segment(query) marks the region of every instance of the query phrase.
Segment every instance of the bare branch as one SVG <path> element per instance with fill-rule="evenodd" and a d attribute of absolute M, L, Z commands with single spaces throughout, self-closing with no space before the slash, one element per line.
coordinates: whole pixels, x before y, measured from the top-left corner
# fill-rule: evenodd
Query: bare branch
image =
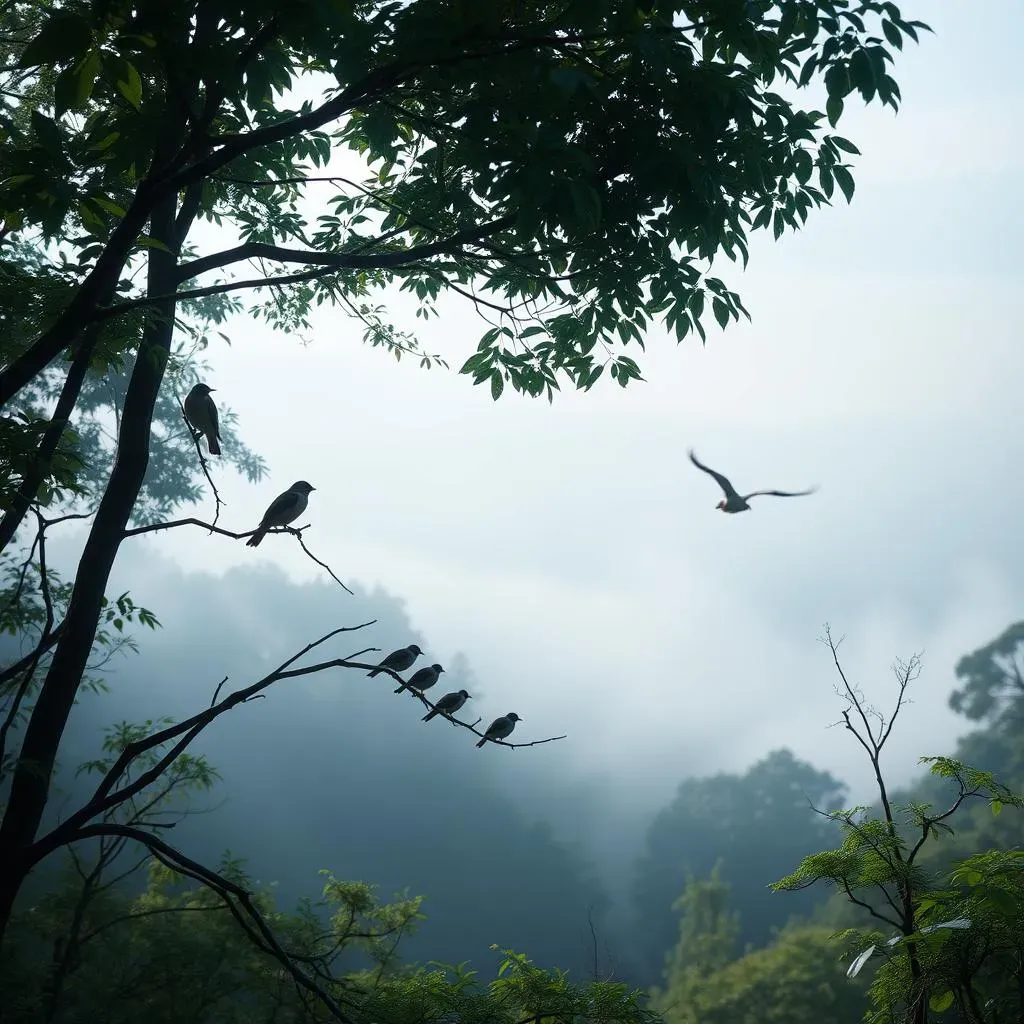
<path fill-rule="evenodd" d="M 200 882 L 220 897 L 228 910 L 259 948 L 279 961 L 297 984 L 317 997 L 336 1020 L 349 1024 L 355 1024 L 325 990 L 296 965 L 295 960 L 286 953 L 251 898 L 251 894 L 228 879 L 198 863 L 143 829 L 108 822 L 89 826 L 81 830 L 82 838 L 116 835 L 134 840 L 150 849 L 154 856 L 172 870 Z"/>
<path fill-rule="evenodd" d="M 202 434 L 194 431 L 189 422 L 182 401 L 179 396 L 178 402 L 182 417 L 189 435 L 195 447 L 201 468 L 213 492 L 215 499 L 215 514 L 212 525 L 216 527 L 219 517 L 221 508 L 224 504 L 209 471 L 208 461 L 202 452 L 201 443 Z"/>
<path fill-rule="evenodd" d="M 256 529 L 243 532 L 234 532 L 192 517 L 126 529 L 123 535 L 129 537 L 169 529 L 192 525 L 206 529 L 210 532 L 238 540 L 251 536 L 256 533 Z M 312 554 L 303 541 L 302 532 L 310 527 L 307 525 L 299 528 L 289 526 L 275 527 L 267 531 L 268 534 L 287 533 L 296 536 L 302 549 L 309 558 L 326 570 L 337 583 L 348 593 L 354 596 L 353 592 L 346 586 L 327 564 Z"/>

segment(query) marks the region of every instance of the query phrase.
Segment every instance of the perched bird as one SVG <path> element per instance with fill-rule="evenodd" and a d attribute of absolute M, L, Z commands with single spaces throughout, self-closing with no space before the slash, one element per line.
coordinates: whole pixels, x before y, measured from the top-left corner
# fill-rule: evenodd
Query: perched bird
<path fill-rule="evenodd" d="M 396 695 L 407 688 L 421 692 L 435 685 L 440 675 L 444 670 L 438 663 L 420 669 L 407 681 L 393 691 Z"/>
<path fill-rule="evenodd" d="M 521 720 L 517 714 L 512 712 L 494 720 L 487 729 L 483 737 L 475 744 L 478 748 L 483 747 L 487 740 L 497 740 L 506 739 L 513 731 L 517 722 Z"/>
<path fill-rule="evenodd" d="M 367 674 L 372 678 L 383 669 L 389 669 L 396 672 L 402 672 L 409 669 L 422 652 L 418 645 L 413 644 L 394 651 L 379 663 L 378 667 Z"/>
<path fill-rule="evenodd" d="M 805 496 L 814 493 L 817 487 L 797 492 L 788 492 L 777 490 L 762 490 L 751 492 L 745 495 L 740 495 L 725 476 L 713 470 L 699 462 L 692 449 L 688 453 L 691 462 L 698 468 L 712 476 L 723 490 L 725 498 L 717 504 L 716 508 L 728 513 L 737 513 L 749 509 L 748 500 L 755 496 L 765 495 L 785 497 Z"/>
<path fill-rule="evenodd" d="M 470 697 L 466 690 L 461 690 L 444 695 L 422 719 L 426 723 L 438 714 L 451 715 L 458 711 Z"/>
<path fill-rule="evenodd" d="M 183 407 L 187 421 L 194 431 L 206 437 L 211 455 L 221 455 L 221 450 L 219 443 L 219 421 L 217 408 L 210 395 L 214 390 L 203 383 L 196 383 L 184 400 Z"/>
<path fill-rule="evenodd" d="M 305 511 L 308 501 L 308 494 L 316 489 L 308 482 L 300 480 L 276 498 L 267 509 L 257 529 L 247 542 L 247 546 L 257 547 L 269 529 L 286 525 L 292 522 Z"/>

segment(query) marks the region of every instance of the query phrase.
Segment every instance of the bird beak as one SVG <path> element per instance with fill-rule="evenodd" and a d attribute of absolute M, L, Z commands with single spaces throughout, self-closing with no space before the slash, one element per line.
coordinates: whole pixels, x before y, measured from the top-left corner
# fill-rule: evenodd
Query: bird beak
<path fill-rule="evenodd" d="M 212 393 L 213 392 L 217 390 L 218 389 L 211 388 L 207 389 Z"/>

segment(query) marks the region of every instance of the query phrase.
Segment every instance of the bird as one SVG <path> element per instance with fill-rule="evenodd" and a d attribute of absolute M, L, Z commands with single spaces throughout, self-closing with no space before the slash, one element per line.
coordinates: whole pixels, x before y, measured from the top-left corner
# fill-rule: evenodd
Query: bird
<path fill-rule="evenodd" d="M 521 720 L 517 713 L 511 712 L 494 720 L 487 729 L 483 737 L 475 744 L 478 748 L 483 747 L 487 740 L 497 740 L 506 739 L 513 731 L 517 722 Z"/>
<path fill-rule="evenodd" d="M 306 481 L 299 480 L 276 498 L 267 509 L 257 529 L 247 542 L 247 546 L 257 547 L 269 529 L 289 524 L 304 512 L 307 506 L 309 493 L 316 489 Z"/>
<path fill-rule="evenodd" d="M 396 695 L 407 688 L 421 692 L 435 685 L 440 675 L 444 670 L 440 664 L 435 664 L 420 669 L 407 681 L 393 691 Z"/>
<path fill-rule="evenodd" d="M 726 497 L 717 504 L 716 508 L 727 513 L 738 513 L 749 509 L 748 500 L 755 496 L 765 495 L 785 497 L 805 496 L 814 493 L 817 489 L 816 487 L 796 492 L 788 492 L 777 490 L 762 490 L 751 492 L 745 495 L 740 495 L 725 476 L 702 464 L 691 449 L 688 454 L 691 462 L 697 467 L 714 478 L 722 489 Z"/>
<path fill-rule="evenodd" d="M 206 435 L 210 455 L 221 455 L 218 411 L 210 395 L 215 390 L 204 383 L 196 383 L 184 399 L 183 408 L 188 423 L 197 434 Z"/>
<path fill-rule="evenodd" d="M 462 689 L 455 692 L 449 693 L 440 698 L 434 706 L 421 720 L 427 722 L 437 715 L 442 714 L 449 716 L 458 711 L 470 697 L 466 690 Z"/>
<path fill-rule="evenodd" d="M 377 668 L 367 673 L 372 678 L 384 669 L 389 669 L 396 672 L 402 672 L 409 669 L 422 652 L 418 645 L 412 644 L 407 647 L 395 650 L 379 663 Z"/>

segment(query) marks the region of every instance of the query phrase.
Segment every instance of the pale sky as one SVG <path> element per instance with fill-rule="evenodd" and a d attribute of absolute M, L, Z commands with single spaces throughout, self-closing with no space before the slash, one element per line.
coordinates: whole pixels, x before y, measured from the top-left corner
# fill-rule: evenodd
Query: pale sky
<path fill-rule="evenodd" d="M 919 755 L 946 752 L 965 725 L 945 707 L 956 659 L 1024 615 L 1022 380 L 1020 235 L 1024 89 L 1016 71 L 1024 14 L 1020 0 L 970 5 L 938 0 L 903 7 L 937 31 L 906 51 L 894 71 L 904 95 L 901 113 L 852 101 L 838 132 L 858 143 L 855 201 L 813 214 L 807 228 L 776 243 L 760 233 L 746 273 L 724 260 L 715 269 L 743 298 L 754 319 L 722 332 L 709 320 L 707 347 L 651 331 L 645 355 L 630 347 L 647 380 L 624 391 L 607 378 L 588 394 L 560 393 L 552 405 L 507 391 L 499 402 L 456 372 L 486 328 L 460 299 L 424 328 L 407 296 L 390 304 L 397 323 L 416 327 L 425 348 L 445 355 L 453 370 L 427 370 L 362 344 L 360 327 L 337 310 L 320 309 L 309 347 L 243 317 L 226 327 L 233 344 L 210 347 L 216 397 L 238 412 L 245 442 L 268 459 L 271 476 L 259 487 L 222 471 L 223 526 L 250 530 L 273 497 L 299 477 L 313 482 L 307 543 L 342 576 L 401 596 L 442 662 L 464 652 L 486 689 L 476 711 L 486 718 L 517 709 L 522 739 L 569 732 L 557 759 L 667 796 L 684 773 L 739 770 L 781 745 L 859 786 L 867 781 L 862 752 L 830 724 L 840 715 L 828 653 L 816 640 L 825 622 L 844 635 L 847 670 L 883 705 L 892 691 L 890 663 L 923 650 L 925 669 L 886 762 L 896 778 L 908 778 Z M 270 537 L 257 551 L 192 529 L 132 543 L 124 568 L 160 553 L 188 569 L 214 570 L 268 559 L 300 579 L 319 573 L 286 537 Z M 812 498 L 758 500 L 748 514 L 724 516 L 714 482 L 687 463 L 688 446 L 742 489 L 822 487 Z M 338 625 L 362 621 L 358 602 L 338 590 Z M 159 611 L 159 595 L 125 572 L 136 598 Z M 531 773 L 555 755 L 541 746 Z"/>

